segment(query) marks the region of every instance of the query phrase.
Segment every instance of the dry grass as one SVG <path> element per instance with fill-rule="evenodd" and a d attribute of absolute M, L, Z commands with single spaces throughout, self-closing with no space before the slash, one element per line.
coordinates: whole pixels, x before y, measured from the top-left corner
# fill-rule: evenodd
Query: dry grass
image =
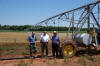
<path fill-rule="evenodd" d="M 40 65 L 45 66 L 100 66 L 99 62 L 100 64 L 100 61 L 92 62 L 88 60 L 84 57 L 79 57 L 67 58 L 67 60 L 65 63 L 64 59 L 58 59 L 54 58 L 56 59 L 53 58 L 51 59 L 47 57 L 46 58 L 42 58 L 41 60 L 41 58 L 31 59 L 25 59 L 21 60 L 23 59 L 17 60 L 10 60 L 0 61 L 1 64 L 0 65 L 3 66 L 1 65 L 8 66 L 42 66 Z M 80 60 L 80 62 L 76 62 L 79 60 Z M 97 57 L 98 59 L 98 56 Z"/>
<path fill-rule="evenodd" d="M 31 34 L 24 32 L 0 32 L 0 43 L 28 43 L 26 39 L 27 39 L 28 36 L 32 34 L 30 33 Z M 66 38 L 66 33 L 61 33 L 57 34 L 59 35 L 62 41 L 64 41 Z M 41 33 L 36 33 L 36 35 L 38 39 L 37 43 L 38 42 L 40 41 L 40 39 Z M 51 39 L 52 36 L 52 33 L 48 33 Z"/>
<path fill-rule="evenodd" d="M 33 60 L 31 59 L 15 60 L 10 60 L 0 61 L 0 66 L 42 66 L 40 65 L 45 66 L 100 66 L 100 55 L 96 55 L 92 56 L 83 56 L 79 57 L 75 56 L 72 58 L 66 58 L 62 59 L 64 58 L 59 59 L 48 57 L 50 58 L 46 57 L 48 58 L 44 58 L 40 59 L 42 58 L 37 58 Z M 28 43 L 26 39 L 27 39 L 27 38 L 30 34 L 23 32 L 1 32 L 0 35 L 0 43 L 4 44 L 5 45 L 0 45 L 0 55 L 1 53 L 0 57 L 13 57 L 23 55 L 21 56 L 25 55 L 29 55 L 29 48 L 27 44 L 27 43 Z M 59 35 L 61 39 L 61 41 L 64 41 L 66 37 L 71 38 L 71 34 L 68 35 L 70 36 L 66 36 L 66 33 L 59 33 Z M 40 43 L 36 43 L 38 44 L 37 46 L 38 50 L 38 54 L 42 53 L 41 52 L 41 50 Z M 41 33 L 36 33 L 38 40 L 39 41 Z M 49 47 L 49 54 L 52 52 L 50 52 L 51 50 L 51 44 Z M 49 33 L 51 39 L 52 36 L 52 33 Z M 7 45 L 3 43 L 8 43 Z M 16 43 L 16 44 L 13 43 L 17 42 Z M 19 44 L 19 45 L 17 44 L 18 42 Z M 12 42 L 12 46 L 11 44 Z M 26 44 L 24 44 L 25 42 Z"/>
<path fill-rule="evenodd" d="M 29 34 L 22 32 L 1 32 L 0 35 L 0 43 L 16 43 L 14 42 L 19 43 L 26 43 L 27 42 L 26 39 L 29 35 Z"/>

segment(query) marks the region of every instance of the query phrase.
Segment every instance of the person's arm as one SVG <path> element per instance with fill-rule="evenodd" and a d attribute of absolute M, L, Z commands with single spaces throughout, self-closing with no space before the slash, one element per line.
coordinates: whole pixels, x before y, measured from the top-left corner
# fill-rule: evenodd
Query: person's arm
<path fill-rule="evenodd" d="M 30 37 L 27 38 L 28 44 L 29 46 L 30 44 Z"/>
<path fill-rule="evenodd" d="M 29 42 L 30 37 L 28 37 L 27 40 Z"/>
<path fill-rule="evenodd" d="M 60 47 L 61 47 L 60 42 L 60 37 L 58 35 L 58 40 L 59 44 L 58 42 L 59 46 Z"/>
<path fill-rule="evenodd" d="M 49 34 L 48 36 L 48 40 L 50 40 Z"/>
<path fill-rule="evenodd" d="M 48 44 L 50 40 L 49 34 L 48 37 Z"/>
<path fill-rule="evenodd" d="M 35 41 L 37 41 L 37 37 L 35 35 Z"/>
<path fill-rule="evenodd" d="M 59 38 L 59 44 L 60 42 L 60 36 Z"/>
<path fill-rule="evenodd" d="M 42 34 L 40 38 L 40 43 L 42 43 Z"/>

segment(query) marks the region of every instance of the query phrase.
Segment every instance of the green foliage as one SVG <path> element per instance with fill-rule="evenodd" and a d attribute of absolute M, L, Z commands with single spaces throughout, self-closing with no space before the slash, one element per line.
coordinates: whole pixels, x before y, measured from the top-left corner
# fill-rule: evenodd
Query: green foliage
<path fill-rule="evenodd" d="M 33 60 L 34 59 L 30 58 L 30 64 L 33 64 Z"/>
<path fill-rule="evenodd" d="M 96 58 L 94 58 L 91 56 L 86 56 L 87 59 L 93 62 L 96 62 Z"/>
<path fill-rule="evenodd" d="M 23 31 L 25 29 L 33 27 L 30 25 L 0 25 L 0 30 L 14 30 Z"/>
<path fill-rule="evenodd" d="M 4 47 L 4 50 L 9 51 L 10 50 L 14 50 L 14 47 Z"/>
<path fill-rule="evenodd" d="M 64 62 L 66 62 L 68 58 L 67 56 L 64 56 Z"/>
<path fill-rule="evenodd" d="M 18 52 L 13 50 L 11 50 L 10 53 L 11 54 L 15 55 L 19 53 Z"/>
<path fill-rule="evenodd" d="M 29 47 L 30 46 L 25 46 L 25 50 L 26 48 L 28 51 Z"/>
<path fill-rule="evenodd" d="M 14 38 L 14 43 L 16 43 L 16 38 Z"/>
<path fill-rule="evenodd" d="M 14 47 L 10 47 L 9 50 L 14 50 Z"/>
<path fill-rule="evenodd" d="M 21 60 L 18 66 L 28 66 L 27 62 L 26 64 L 23 60 Z"/>
<path fill-rule="evenodd" d="M 5 50 L 9 51 L 10 50 L 14 50 L 14 47 L 9 47 L 1 46 L 0 49 L 0 51 Z"/>
<path fill-rule="evenodd" d="M 11 55 L 9 54 L 14 55 L 21 54 L 25 55 L 29 54 L 29 52 L 26 48 L 25 50 L 26 45 L 22 46 L 24 45 L 20 45 L 10 44 L 8 45 L 0 45 L 0 54 L 3 55 L 3 54 L 6 55 Z M 20 51 L 20 52 L 19 53 L 19 51 Z"/>
<path fill-rule="evenodd" d="M 3 47 L 0 47 L 0 51 L 4 50 L 3 49 Z"/>
<path fill-rule="evenodd" d="M 80 56 L 79 63 L 82 63 L 84 65 L 82 66 L 86 66 L 86 57 L 84 56 Z"/>
<path fill-rule="evenodd" d="M 14 32 L 25 31 L 29 30 L 27 31 L 68 31 L 68 27 L 62 27 L 54 26 L 56 27 L 52 26 L 40 26 L 34 27 L 31 25 L 0 25 L 0 32 L 7 32 L 5 31 L 10 32 Z M 82 28 L 81 31 L 86 31 L 87 29 L 86 28 Z M 72 27 L 70 27 L 70 31 L 72 31 Z M 74 27 L 74 29 L 75 29 L 75 28 Z"/>
<path fill-rule="evenodd" d="M 26 51 L 23 51 L 22 53 L 23 55 L 27 55 L 30 54 Z"/>

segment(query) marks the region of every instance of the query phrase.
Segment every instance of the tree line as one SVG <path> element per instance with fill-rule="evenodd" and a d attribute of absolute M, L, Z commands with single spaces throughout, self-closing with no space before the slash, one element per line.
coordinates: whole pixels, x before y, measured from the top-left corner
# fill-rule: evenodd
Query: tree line
<path fill-rule="evenodd" d="M 0 25 L 0 30 L 15 30 L 22 31 L 28 28 L 31 28 L 31 25 Z"/>
<path fill-rule="evenodd" d="M 0 25 L 0 30 L 10 30 L 23 31 L 55 31 L 53 30 L 58 31 L 68 31 L 68 27 L 59 27 L 55 26 L 57 27 L 51 26 L 35 26 L 37 27 L 30 25 Z M 83 31 L 88 30 L 85 28 L 83 29 L 81 30 Z M 70 29 L 72 32 L 72 27 Z M 74 27 L 74 29 L 75 29 L 75 28 Z"/>

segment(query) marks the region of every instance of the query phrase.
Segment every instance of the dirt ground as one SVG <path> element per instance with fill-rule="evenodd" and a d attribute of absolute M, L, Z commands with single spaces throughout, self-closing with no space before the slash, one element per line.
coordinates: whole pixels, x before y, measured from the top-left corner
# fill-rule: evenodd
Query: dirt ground
<path fill-rule="evenodd" d="M 97 49 L 99 50 L 95 53 L 86 53 L 87 50 L 84 51 L 86 52 L 77 52 L 75 56 L 71 58 L 64 57 L 64 58 L 60 56 L 56 58 L 52 57 L 51 50 L 51 45 L 50 43 L 49 50 L 49 55 L 47 58 L 46 56 L 42 58 L 40 57 L 41 55 L 40 45 L 41 44 L 37 43 L 38 52 L 37 54 L 38 58 L 31 59 L 33 58 L 26 59 L 22 59 L 6 60 L 0 60 L 0 66 L 100 66 L 100 49 Z M 29 48 L 26 46 L 28 46 L 27 39 L 26 41 L 27 37 L 31 34 L 29 34 L 25 32 L 24 33 L 22 32 L 23 33 L 19 32 L 1 32 L 0 35 L 0 58 L 14 57 L 18 57 L 29 56 Z M 61 37 L 62 42 L 64 41 L 66 37 L 66 33 L 59 33 L 60 39 Z M 38 42 L 41 34 L 41 33 L 36 33 L 36 34 L 38 38 Z M 52 36 L 51 32 L 50 34 L 49 32 L 50 37 Z M 1 47 L 2 46 L 4 47 Z"/>
<path fill-rule="evenodd" d="M 95 57 L 99 59 L 94 59 L 94 60 L 87 58 L 86 57 L 88 56 L 82 57 L 84 56 L 80 57 L 74 56 L 75 57 L 65 59 L 61 58 L 45 57 L 43 58 L 27 59 L 23 59 L 11 60 L 6 60 L 0 61 L 0 66 L 100 66 L 100 55 L 96 55 L 92 57 L 95 58 Z"/>
<path fill-rule="evenodd" d="M 40 65 L 45 66 L 91 66 L 89 65 L 94 66 L 100 66 L 100 49 L 97 49 L 99 50 L 95 53 L 86 53 L 86 50 L 81 51 L 77 51 L 76 55 L 75 56 L 71 58 L 63 57 L 60 56 L 56 58 L 53 57 L 50 51 L 50 48 L 49 51 L 49 56 L 48 57 L 44 56 L 46 57 L 41 57 L 41 52 L 39 52 L 37 53 L 37 57 L 35 58 L 21 59 L 6 60 L 0 60 L 0 66 L 42 66 Z M 10 54 L 6 55 L 4 54 L 0 55 L 0 58 L 5 58 L 16 57 L 20 57 L 29 56 L 29 53 L 24 55 L 22 55 L 20 50 L 16 50 L 20 53 L 16 54 Z M 26 52 L 26 50 L 22 48 L 24 52 L 25 50 Z M 6 51 L 5 52 L 6 54 Z"/>

